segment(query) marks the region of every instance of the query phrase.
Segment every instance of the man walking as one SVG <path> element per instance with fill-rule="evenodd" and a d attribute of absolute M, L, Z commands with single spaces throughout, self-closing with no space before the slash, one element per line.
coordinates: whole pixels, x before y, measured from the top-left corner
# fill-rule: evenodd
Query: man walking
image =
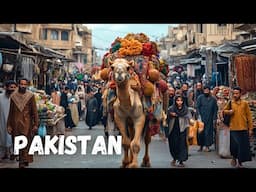
<path fill-rule="evenodd" d="M 210 93 L 210 88 L 207 86 L 205 86 L 204 89 L 204 94 L 199 96 L 196 103 L 197 103 L 197 109 L 202 120 L 204 124 L 204 130 L 200 133 L 198 133 L 198 144 L 200 145 L 200 149 L 197 151 L 202 151 L 204 146 L 206 146 L 205 147 L 204 151 L 209 152 L 210 152 L 210 147 L 214 142 L 214 124 L 216 123 L 217 117 L 218 106 L 217 105 L 217 101 Z"/>
<path fill-rule="evenodd" d="M 231 115 L 230 122 L 230 149 L 232 157 L 231 164 L 231 165 L 235 167 L 236 166 L 240 168 L 243 167 L 242 163 L 247 161 L 251 161 L 251 157 L 249 139 L 249 135 L 252 136 L 253 134 L 253 130 L 252 117 L 249 106 L 247 102 L 241 99 L 241 89 L 240 87 L 237 87 L 233 88 L 233 99 L 231 105 L 231 109 L 229 109 L 227 104 L 224 108 L 224 114 Z"/>
<path fill-rule="evenodd" d="M 11 80 L 5 82 L 5 90 L 3 94 L 0 94 L 0 147 L 2 152 L 1 157 L 3 159 L 7 159 L 9 158 L 13 160 L 11 157 L 12 157 L 11 153 L 12 141 L 11 135 L 8 134 L 7 129 L 7 121 L 9 112 L 10 102 L 10 97 L 11 95 L 15 90 L 17 86 L 16 82 L 15 82 Z"/>
<path fill-rule="evenodd" d="M 39 120 L 38 115 L 36 104 L 35 97 L 32 92 L 28 91 L 27 88 L 29 82 L 26 78 L 19 80 L 18 85 L 18 90 L 14 92 L 11 96 L 10 108 L 9 113 L 7 124 L 7 127 L 8 133 L 12 135 L 13 141 L 15 136 L 23 135 L 27 137 L 28 141 L 28 145 L 23 149 L 19 151 L 19 168 L 24 168 L 29 165 L 29 163 L 33 162 L 33 156 L 28 154 L 29 147 L 31 143 L 33 137 L 36 132 L 37 132 Z"/>

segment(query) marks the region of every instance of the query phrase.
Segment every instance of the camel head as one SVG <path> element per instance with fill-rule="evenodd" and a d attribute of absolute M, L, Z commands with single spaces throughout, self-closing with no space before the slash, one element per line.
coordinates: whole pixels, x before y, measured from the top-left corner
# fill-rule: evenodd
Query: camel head
<path fill-rule="evenodd" d="M 130 72 L 129 74 L 130 67 L 134 65 L 134 61 L 127 61 L 126 59 L 120 58 L 118 58 L 113 61 L 109 61 L 110 65 L 111 63 L 111 68 L 113 72 L 113 76 L 116 83 L 119 84 L 123 83 L 124 82 L 130 78 Z"/>

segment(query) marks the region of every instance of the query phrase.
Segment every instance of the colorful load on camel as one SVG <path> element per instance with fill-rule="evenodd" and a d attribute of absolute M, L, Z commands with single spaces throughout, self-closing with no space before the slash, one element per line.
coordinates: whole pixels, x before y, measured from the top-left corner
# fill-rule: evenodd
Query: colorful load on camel
<path fill-rule="evenodd" d="M 166 94 L 167 89 L 167 85 L 165 79 L 169 71 L 168 64 L 163 60 L 159 58 L 159 51 L 156 43 L 152 41 L 143 33 L 134 34 L 130 33 L 123 38 L 117 37 L 111 45 L 110 51 L 106 53 L 103 58 L 100 73 L 100 78 L 106 82 L 107 82 L 105 87 L 115 89 L 115 83 L 112 76 L 111 65 L 114 60 L 118 58 L 123 58 L 129 61 L 134 61 L 132 66 L 131 79 L 141 87 L 139 92 L 143 101 L 144 108 L 147 114 L 148 122 L 154 122 L 153 128 L 157 123 L 157 131 L 153 131 L 152 134 L 153 135 L 159 132 L 160 127 L 160 123 L 162 120 L 163 112 L 167 113 L 166 112 L 167 108 L 167 102 L 164 95 Z"/>
<path fill-rule="evenodd" d="M 165 78 L 169 71 L 168 65 L 161 59 L 159 59 L 159 51 L 155 42 L 149 40 L 149 38 L 143 33 L 134 34 L 130 33 L 123 38 L 118 37 L 111 45 L 110 51 L 105 54 L 102 61 L 100 76 L 103 80 L 109 80 L 110 77 L 109 74 L 111 70 L 108 69 L 110 65 L 110 61 L 112 61 L 117 58 L 124 58 L 129 61 L 133 60 L 135 65 L 133 67 L 135 72 L 139 77 L 143 89 L 143 93 L 147 96 L 152 96 L 153 93 L 152 88 L 154 84 L 159 82 L 163 78 Z M 160 82 L 161 86 L 163 85 L 163 82 Z M 160 89 L 164 91 L 166 89 Z"/>

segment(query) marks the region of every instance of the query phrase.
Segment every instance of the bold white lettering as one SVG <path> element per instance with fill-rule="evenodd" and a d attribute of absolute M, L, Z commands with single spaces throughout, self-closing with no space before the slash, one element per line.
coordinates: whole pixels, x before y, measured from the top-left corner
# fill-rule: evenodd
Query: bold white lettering
<path fill-rule="evenodd" d="M 113 153 L 113 147 L 115 150 L 116 154 L 121 155 L 122 147 L 122 136 L 117 136 L 117 140 L 116 141 L 115 136 L 109 136 L 108 139 L 108 154 L 112 155 Z"/>
<path fill-rule="evenodd" d="M 51 136 L 50 135 L 46 135 L 45 138 L 45 155 L 49 155 L 50 153 L 50 149 L 54 155 L 55 154 L 58 152 L 57 149 L 54 144 L 58 141 L 58 136 L 55 135 L 51 140 Z"/>
<path fill-rule="evenodd" d="M 102 155 L 106 155 L 107 154 L 105 141 L 103 136 L 98 136 L 96 139 L 94 146 L 93 145 L 92 155 L 95 155 L 100 151 Z"/>
<path fill-rule="evenodd" d="M 77 141 L 81 141 L 81 154 L 84 155 L 86 154 L 87 146 L 88 139 L 89 140 L 91 140 L 91 136 L 89 135 L 85 136 L 77 136 Z"/>
<path fill-rule="evenodd" d="M 73 143 L 76 143 L 77 139 L 76 141 L 76 136 L 68 136 L 65 141 L 66 146 L 67 146 L 71 149 L 69 150 L 65 149 L 65 154 L 66 154 L 70 155 L 75 154 L 77 149 L 75 144 Z"/>
<path fill-rule="evenodd" d="M 57 154 L 62 155 L 64 154 L 64 142 L 65 136 L 64 135 L 60 135 L 59 137 L 58 150 L 59 153 Z"/>
<path fill-rule="evenodd" d="M 22 135 L 20 136 L 15 136 L 14 141 L 14 154 L 17 155 L 19 154 L 19 150 L 25 148 L 27 146 L 28 142 L 27 138 L 25 137 L 27 136 Z"/>
<path fill-rule="evenodd" d="M 44 153 L 42 141 L 40 136 L 38 135 L 34 136 L 34 137 L 31 144 L 28 154 L 32 155 L 36 152 L 34 151 L 38 151 L 39 156 L 40 155 L 43 155 Z"/>

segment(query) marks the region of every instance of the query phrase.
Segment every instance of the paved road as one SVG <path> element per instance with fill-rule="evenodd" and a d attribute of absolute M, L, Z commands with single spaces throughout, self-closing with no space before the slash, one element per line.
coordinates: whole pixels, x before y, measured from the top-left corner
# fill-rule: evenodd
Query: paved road
<path fill-rule="evenodd" d="M 114 152 L 114 155 L 92 155 L 91 152 L 94 142 L 90 141 L 87 146 L 87 155 L 80 155 L 80 142 L 78 142 L 78 149 L 76 154 L 72 155 L 34 155 L 34 162 L 30 164 L 29 168 L 119 168 L 121 164 L 122 155 L 116 155 Z M 217 156 L 215 151 L 209 152 L 197 152 L 198 146 L 190 146 L 189 154 L 190 154 L 189 158 L 187 162 L 185 162 L 186 168 L 231 168 L 230 163 L 230 159 L 222 159 L 218 156 Z M 159 136 L 154 136 L 150 145 L 150 155 L 152 168 L 176 168 L 170 166 L 171 157 L 168 148 L 168 144 L 159 138 Z M 88 130 L 88 128 L 82 120 L 77 127 L 71 132 L 67 132 L 67 135 L 91 135 L 93 140 L 100 135 L 104 135 L 103 129 L 102 125 L 95 126 L 92 130 Z M 18 162 L 3 161 L 0 164 L 0 168 L 18 168 Z M 244 163 L 245 167 L 250 168 L 256 168 L 256 161 L 254 158 L 253 161 Z M 139 162 L 141 162 L 143 157 L 144 151 L 144 146 L 142 143 L 141 151 L 139 155 Z"/>

